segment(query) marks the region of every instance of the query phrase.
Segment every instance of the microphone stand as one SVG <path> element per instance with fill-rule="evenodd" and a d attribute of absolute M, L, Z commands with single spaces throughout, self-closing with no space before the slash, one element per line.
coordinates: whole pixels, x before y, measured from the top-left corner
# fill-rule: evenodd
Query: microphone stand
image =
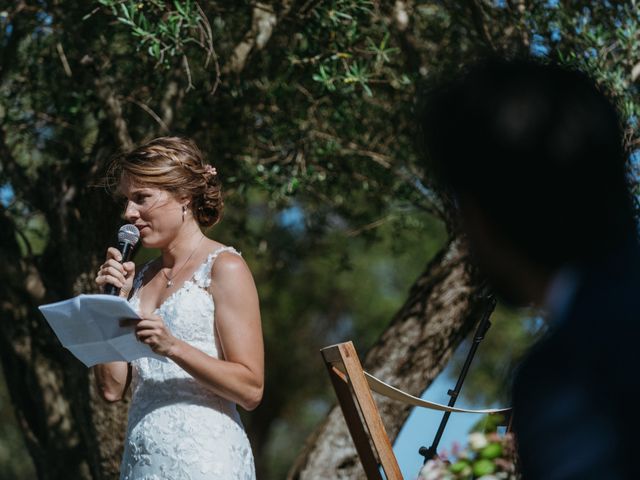
<path fill-rule="evenodd" d="M 475 355 L 477 349 L 491 325 L 489 319 L 496 305 L 496 300 L 491 294 L 488 298 L 488 305 L 479 323 L 475 332 L 473 341 L 455 386 L 453 390 L 449 389 L 447 393 L 450 397 L 448 404 L 449 407 L 454 407 L 471 363 Z M 449 419 L 451 412 L 445 412 L 439 426 L 433 441 L 430 447 L 421 446 L 418 453 L 424 457 L 424 463 L 437 456 L 437 448 Z"/>

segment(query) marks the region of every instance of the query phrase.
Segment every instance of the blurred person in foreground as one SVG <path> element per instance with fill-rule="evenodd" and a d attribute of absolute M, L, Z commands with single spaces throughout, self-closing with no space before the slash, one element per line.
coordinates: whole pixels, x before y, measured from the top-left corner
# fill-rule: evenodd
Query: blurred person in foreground
<path fill-rule="evenodd" d="M 636 401 L 640 385 L 638 343 L 640 328 L 640 255 L 620 119 L 615 108 L 590 78 L 581 73 L 530 61 L 511 61 L 492 59 L 470 68 L 461 78 L 427 95 L 421 119 L 427 159 L 459 209 L 462 230 L 466 233 L 474 260 L 499 294 L 512 304 L 540 306 L 548 322 L 548 331 L 520 364 L 513 384 L 514 428 L 524 479 L 601 479 L 638 478 L 635 449 L 640 424 Z"/>

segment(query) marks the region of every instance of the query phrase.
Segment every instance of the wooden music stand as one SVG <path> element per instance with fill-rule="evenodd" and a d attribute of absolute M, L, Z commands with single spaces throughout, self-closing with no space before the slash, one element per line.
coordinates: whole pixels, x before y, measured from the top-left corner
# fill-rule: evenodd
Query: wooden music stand
<path fill-rule="evenodd" d="M 352 342 L 346 342 L 323 348 L 321 352 L 349 430 L 368 480 L 403 480 L 397 461 L 370 389 L 354 346 Z M 380 469 L 384 472 L 385 477 L 381 476 Z"/>

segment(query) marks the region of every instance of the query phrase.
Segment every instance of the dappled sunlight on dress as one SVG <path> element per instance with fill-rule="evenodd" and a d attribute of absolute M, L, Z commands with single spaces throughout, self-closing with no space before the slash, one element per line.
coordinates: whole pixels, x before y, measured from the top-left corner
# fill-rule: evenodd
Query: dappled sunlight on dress
<path fill-rule="evenodd" d="M 142 358 L 132 362 L 132 399 L 120 476 L 121 480 L 203 480 L 208 479 L 255 480 L 255 473 L 251 449 L 234 403 L 218 396 L 202 385 L 171 360 L 161 361 L 150 358 Z M 212 265 L 218 255 L 225 251 L 237 253 L 232 247 L 224 247 L 213 252 L 184 285 L 165 300 L 155 313 L 160 315 L 173 335 L 215 358 L 220 358 L 220 346 L 214 326 L 214 302 L 207 289 L 211 283 L 210 274 Z M 139 310 L 139 292 L 147 263 L 136 276 L 134 283 L 135 292 L 130 301 L 135 310 Z"/>

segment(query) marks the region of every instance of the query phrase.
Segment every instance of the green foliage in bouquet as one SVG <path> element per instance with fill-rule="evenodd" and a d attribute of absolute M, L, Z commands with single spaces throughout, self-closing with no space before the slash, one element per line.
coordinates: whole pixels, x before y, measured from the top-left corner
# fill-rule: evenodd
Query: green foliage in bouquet
<path fill-rule="evenodd" d="M 467 446 L 461 449 L 455 444 L 450 457 L 443 453 L 438 457 L 428 461 L 421 470 L 417 480 L 516 480 L 521 478 L 517 470 L 516 454 L 513 434 L 509 433 L 502 435 L 497 432 L 497 427 L 502 421 L 499 416 L 489 416 L 483 423 L 485 428 L 483 432 L 475 431 L 469 434 Z"/>

